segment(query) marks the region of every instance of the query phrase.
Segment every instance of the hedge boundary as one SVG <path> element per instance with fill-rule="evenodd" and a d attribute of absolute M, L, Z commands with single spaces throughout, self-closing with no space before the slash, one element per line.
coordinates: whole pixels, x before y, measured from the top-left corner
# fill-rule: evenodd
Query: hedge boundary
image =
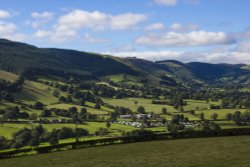
<path fill-rule="evenodd" d="M 178 133 L 165 133 L 149 135 L 137 136 L 118 137 L 110 138 L 97 139 L 85 141 L 79 141 L 59 144 L 55 145 L 38 147 L 30 148 L 19 149 L 7 151 L 0 152 L 0 159 L 9 158 L 20 156 L 30 155 L 35 154 L 40 154 L 53 152 L 58 151 L 75 149 L 91 147 L 98 146 L 110 145 L 115 144 L 120 144 L 138 142 L 152 141 L 163 140 L 186 139 L 187 138 L 195 138 L 214 137 L 231 136 L 250 135 L 250 128 L 240 128 L 234 129 L 236 128 L 232 129 L 222 129 L 218 130 L 200 131 L 176 132 Z"/>

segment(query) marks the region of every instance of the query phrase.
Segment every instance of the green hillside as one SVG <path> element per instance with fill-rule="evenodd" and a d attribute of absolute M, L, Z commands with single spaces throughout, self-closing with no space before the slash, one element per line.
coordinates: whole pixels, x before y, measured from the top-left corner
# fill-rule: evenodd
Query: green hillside
<path fill-rule="evenodd" d="M 31 72 L 45 75 L 49 73 L 49 75 L 57 75 L 61 76 L 66 75 L 67 77 L 67 73 L 70 73 L 82 75 L 90 75 L 93 77 L 104 75 L 117 74 L 119 73 L 136 74 L 131 68 L 126 65 L 121 63 L 110 57 L 96 54 L 89 53 L 70 50 L 56 49 L 49 49 L 39 48 L 25 44 L 10 41 L 2 39 L 0 41 L 0 47 L 1 51 L 0 56 L 0 68 L 4 70 L 17 73 L 26 72 Z"/>
<path fill-rule="evenodd" d="M 148 83 L 154 85 L 160 85 L 170 87 L 180 86 L 187 87 L 193 86 L 198 87 L 204 86 L 204 83 L 209 84 L 225 83 L 229 81 L 240 84 L 247 84 L 250 79 L 250 72 L 246 65 L 213 64 L 193 62 L 195 63 L 184 63 L 169 60 L 165 61 L 153 62 L 141 59 L 131 58 L 117 58 L 110 56 L 64 49 L 39 48 L 27 44 L 9 41 L 1 38 L 0 43 L 0 69 L 11 72 L 21 74 L 32 79 L 38 76 L 45 76 L 56 79 L 59 77 L 68 79 L 72 77 L 84 79 L 91 79 L 100 80 L 101 77 L 105 76 L 125 74 L 137 77 L 140 83 Z"/>

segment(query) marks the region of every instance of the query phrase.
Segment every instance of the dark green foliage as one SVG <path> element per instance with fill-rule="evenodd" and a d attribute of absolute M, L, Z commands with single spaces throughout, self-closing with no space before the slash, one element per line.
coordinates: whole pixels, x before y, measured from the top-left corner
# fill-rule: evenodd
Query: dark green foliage
<path fill-rule="evenodd" d="M 72 128 L 71 128 L 64 127 L 60 129 L 57 133 L 57 138 L 60 139 L 64 139 L 74 137 L 75 135 Z"/>
<path fill-rule="evenodd" d="M 10 107 L 6 109 L 8 110 L 4 113 L 4 116 L 3 114 L 4 119 L 8 120 L 12 120 L 10 121 L 15 120 L 16 120 L 22 117 L 23 116 L 25 116 L 20 113 L 20 110 L 18 106 L 14 107 Z"/>
<path fill-rule="evenodd" d="M 116 106 L 115 109 L 115 111 L 113 111 L 117 114 L 115 115 L 123 115 L 128 114 L 132 114 L 132 113 L 131 109 L 124 107 L 120 106 Z"/>
<path fill-rule="evenodd" d="M 109 129 L 111 125 L 112 124 L 108 121 L 107 123 L 106 121 L 106 127 Z"/>
<path fill-rule="evenodd" d="M 6 139 L 2 136 L 0 136 L 0 150 L 6 149 L 8 147 L 8 143 Z"/>
<path fill-rule="evenodd" d="M 99 104 L 95 104 L 94 108 L 99 110 L 100 108 L 101 110 L 101 106 Z"/>
<path fill-rule="evenodd" d="M 100 128 L 94 133 L 97 135 L 104 136 L 102 135 L 107 135 L 109 133 L 108 129 L 104 128 Z"/>
<path fill-rule="evenodd" d="M 141 114 L 146 114 L 145 108 L 143 106 L 139 106 L 137 109 L 137 112 Z"/>
<path fill-rule="evenodd" d="M 69 77 L 73 75 L 85 76 L 96 75 L 98 76 L 103 75 L 109 75 L 122 73 L 131 74 L 137 74 L 130 67 L 111 58 L 89 53 L 70 50 L 54 49 L 41 49 L 36 47 L 21 43 L 13 42 L 5 40 L 0 40 L 0 49 L 5 51 L 0 54 L 0 68 L 8 71 L 18 73 L 22 73 L 23 76 L 31 78 L 35 75 L 39 74 L 46 75 L 54 75 L 64 77 Z"/>
<path fill-rule="evenodd" d="M 216 119 L 217 121 L 218 115 L 217 113 L 213 113 L 211 116 L 211 119 L 215 121 Z"/>
<path fill-rule="evenodd" d="M 50 144 L 51 145 L 55 145 L 59 143 L 57 142 L 59 142 L 57 137 L 55 133 L 54 135 L 53 131 L 50 136 L 48 141 Z"/>
<path fill-rule="evenodd" d="M 141 129 L 137 130 L 139 129 L 128 132 L 123 133 L 123 136 L 140 136 L 149 135 L 153 135 L 154 133 L 154 132 L 150 130 Z"/>
<path fill-rule="evenodd" d="M 39 102 L 35 102 L 34 107 L 33 105 L 34 109 L 41 110 L 43 109 L 44 105 L 43 103 Z"/>
<path fill-rule="evenodd" d="M 40 116 L 43 117 L 50 117 L 52 114 L 50 110 L 46 109 L 44 110 L 43 110 Z"/>

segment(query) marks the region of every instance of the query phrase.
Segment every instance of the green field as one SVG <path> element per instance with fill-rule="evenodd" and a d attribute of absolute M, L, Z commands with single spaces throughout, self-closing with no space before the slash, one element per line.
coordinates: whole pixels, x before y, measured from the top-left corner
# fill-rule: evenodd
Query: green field
<path fill-rule="evenodd" d="M 26 103 L 30 104 L 34 104 L 34 102 L 39 101 L 43 102 L 45 104 L 50 104 L 54 103 L 58 101 L 57 98 L 52 95 L 52 93 L 55 88 L 53 88 L 49 86 L 36 82 L 30 81 L 25 81 L 24 85 L 23 86 L 23 90 L 20 92 L 15 94 L 15 98 L 16 98 Z"/>
<path fill-rule="evenodd" d="M 81 109 L 82 108 L 86 108 L 89 113 L 94 114 L 102 114 L 100 115 L 105 114 L 109 113 L 108 112 L 103 110 L 99 110 L 92 108 L 84 106 L 75 105 L 69 104 L 52 104 L 54 105 L 50 105 L 46 107 L 50 109 L 52 108 L 65 109 L 69 109 L 71 107 L 76 107 L 78 110 L 79 112 Z"/>
<path fill-rule="evenodd" d="M 167 108 L 169 112 L 176 112 L 176 111 L 172 106 L 166 105 L 152 104 L 152 99 L 134 98 L 126 98 L 124 99 L 103 99 L 103 101 L 112 105 L 117 106 L 121 106 L 129 108 L 134 112 L 135 112 L 138 107 L 139 106 L 143 106 L 145 108 L 146 112 L 150 112 L 152 111 L 157 114 L 160 114 L 163 107 L 165 107 Z M 135 102 L 136 101 L 139 103 L 135 104 Z"/>
<path fill-rule="evenodd" d="M 209 105 L 220 105 L 220 102 L 210 101 L 207 103 L 206 101 L 198 100 L 194 100 L 186 99 L 185 102 L 186 100 L 187 104 L 188 105 L 184 106 L 184 110 L 187 111 L 191 110 L 195 110 L 199 109 L 197 110 L 207 109 L 211 106 Z"/>
<path fill-rule="evenodd" d="M 225 119 L 226 115 L 226 114 L 231 113 L 233 114 L 234 113 L 237 111 L 240 111 L 242 113 L 248 110 L 244 109 L 205 109 L 207 110 L 203 110 L 195 111 L 196 114 L 204 113 L 206 119 L 211 119 L 211 115 L 214 113 L 217 113 L 218 115 L 218 119 Z"/>
<path fill-rule="evenodd" d="M 12 73 L 1 70 L 0 71 L 0 79 L 2 79 L 13 82 L 14 81 L 18 78 L 18 76 Z"/>
<path fill-rule="evenodd" d="M 32 126 L 36 126 L 38 124 L 16 124 L 6 123 L 2 125 L 0 125 L 0 135 L 5 137 L 9 139 L 11 139 L 12 133 L 17 131 L 25 127 L 30 128 L 32 128 Z M 79 129 L 80 128 L 84 128 L 88 130 L 91 134 L 93 134 L 100 128 L 106 128 L 106 123 L 104 122 L 86 122 L 86 123 L 79 125 L 77 125 Z M 136 129 L 133 127 L 128 126 L 124 125 L 116 124 L 111 124 L 111 126 L 109 129 L 110 135 L 112 136 L 116 136 L 121 135 L 121 131 L 130 131 Z M 60 129 L 64 127 L 76 128 L 75 127 L 77 126 L 74 124 L 42 124 L 43 127 L 49 131 L 51 131 L 54 129 Z M 152 130 L 161 130 L 156 128 L 154 129 L 152 127 Z"/>
<path fill-rule="evenodd" d="M 76 167 L 74 166 L 83 167 L 116 167 L 114 166 L 138 167 L 142 166 L 149 167 L 220 167 L 248 167 L 250 162 L 249 154 L 250 156 L 250 140 L 249 136 L 240 136 L 236 137 L 203 138 L 197 139 L 185 139 L 165 141 L 156 141 L 127 144 L 106 146 L 81 149 L 45 154 L 31 156 L 0 160 L 1 166 L 8 167 L 34 167 L 34 163 L 36 167 Z"/>

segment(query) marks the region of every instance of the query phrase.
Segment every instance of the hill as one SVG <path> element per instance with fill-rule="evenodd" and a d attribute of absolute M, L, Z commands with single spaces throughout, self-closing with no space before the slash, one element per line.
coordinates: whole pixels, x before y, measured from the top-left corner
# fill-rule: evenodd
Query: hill
<path fill-rule="evenodd" d="M 0 69 L 14 73 L 23 75 L 30 79 L 37 78 L 37 76 L 46 76 L 52 78 L 56 78 L 60 77 L 68 79 L 72 77 L 86 79 L 102 80 L 103 77 L 121 75 L 127 75 L 131 78 L 136 77 L 136 80 L 130 80 L 130 84 L 137 83 L 159 85 L 170 87 L 182 86 L 185 87 L 201 87 L 207 84 L 226 84 L 229 82 L 245 85 L 249 83 L 250 77 L 250 71 L 247 65 L 241 64 L 236 65 L 224 64 L 212 64 L 196 62 L 186 63 L 170 60 L 154 62 L 135 58 L 119 58 L 110 56 L 64 49 L 44 48 L 40 48 L 23 43 L 8 41 L 10 40 L 0 39 Z"/>
<path fill-rule="evenodd" d="M 14 42 L 2 39 L 0 41 L 0 51 L 1 49 L 0 58 L 0 68 L 7 71 L 17 73 L 26 73 L 38 75 L 57 75 L 61 76 L 71 74 L 77 74 L 81 76 L 87 76 L 96 77 L 104 75 L 109 75 L 123 73 L 136 75 L 136 72 L 134 71 L 128 66 L 110 57 L 91 53 L 82 52 L 70 50 L 56 49 L 51 49 L 39 48 L 29 45 L 22 43 Z"/>

